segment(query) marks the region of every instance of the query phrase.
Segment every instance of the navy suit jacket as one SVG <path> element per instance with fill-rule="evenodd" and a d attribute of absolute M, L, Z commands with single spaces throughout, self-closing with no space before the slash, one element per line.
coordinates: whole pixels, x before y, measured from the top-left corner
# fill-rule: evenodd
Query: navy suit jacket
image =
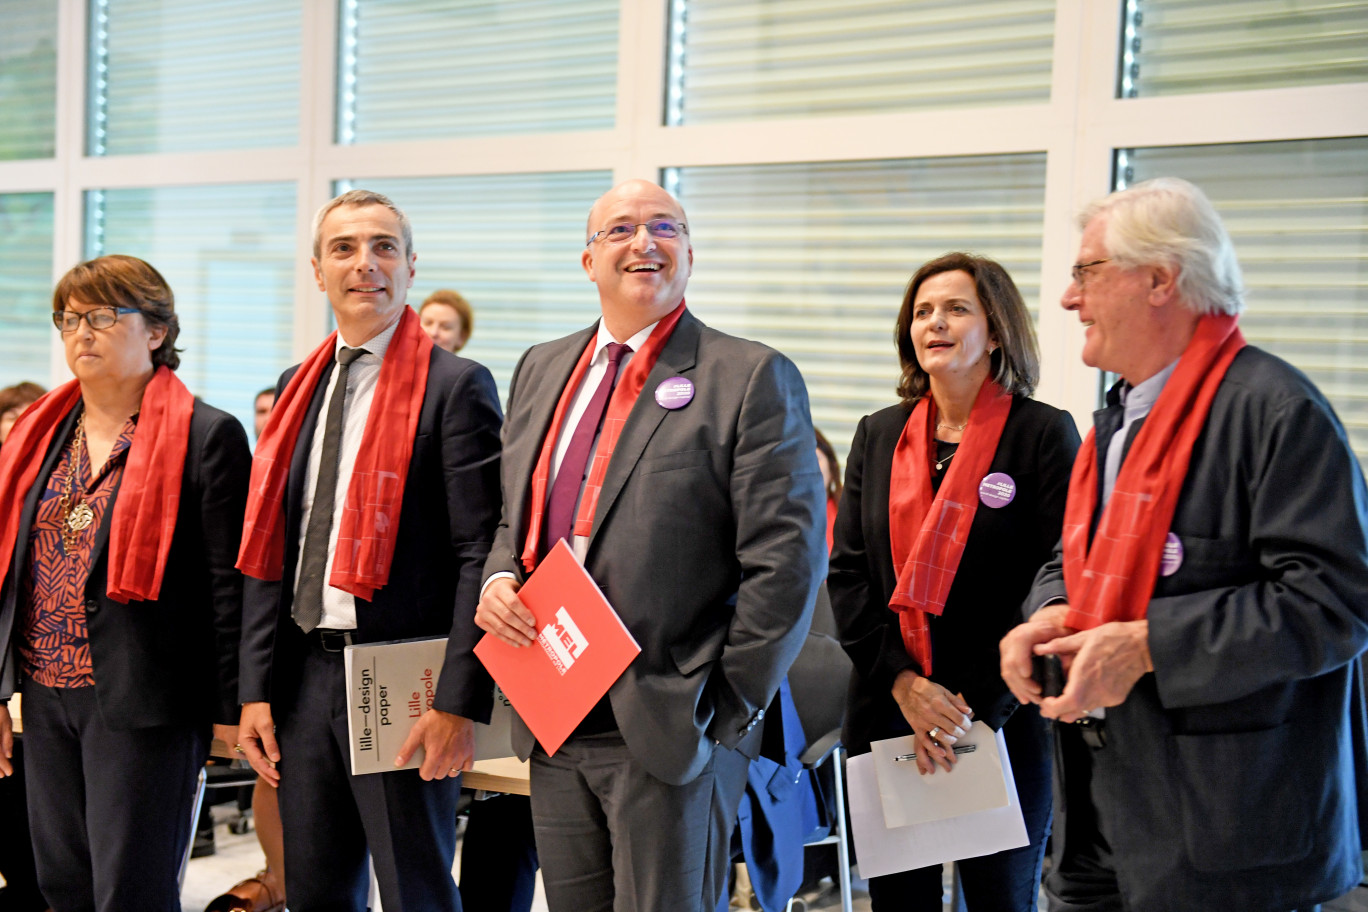
<path fill-rule="evenodd" d="M 1107 746 L 1093 753 L 1092 793 L 1128 908 L 1159 911 L 1196 909 L 1287 910 L 1339 897 L 1359 882 L 1365 754 L 1360 656 L 1368 641 L 1368 491 L 1344 430 L 1325 398 L 1299 370 L 1260 350 L 1248 346 L 1238 354 L 1216 393 L 1204 430 L 1196 441 L 1171 528 L 1185 552 L 1177 572 L 1157 580 L 1148 610 L 1148 638 L 1155 671 L 1142 677 L 1123 703 L 1106 711 Z M 1025 604 L 1027 613 L 1066 595 L 1059 552 L 1041 571 Z M 1068 806 L 1056 826 L 1056 852 L 1069 852 Z"/>
<path fill-rule="evenodd" d="M 501 419 L 494 380 L 484 366 L 434 347 L 395 535 L 397 540 L 388 581 L 370 600 L 356 599 L 356 643 L 436 636 L 450 637 L 433 707 L 478 721 L 488 721 L 492 703 L 492 682 L 472 651 L 479 634 L 473 620 L 482 570 L 498 515 L 499 431 Z M 306 640 L 291 615 L 308 456 L 324 395 L 331 378 L 331 367 L 318 384 L 294 450 L 285 500 L 286 534 L 283 581 L 246 580 L 241 679 L 241 702 L 287 700 L 294 693 Z M 297 368 L 291 368 L 280 378 L 279 392 Z"/>
<path fill-rule="evenodd" d="M 193 408 L 176 525 L 158 600 L 121 603 L 107 597 L 108 537 L 113 512 L 108 512 L 98 530 L 91 572 L 85 589 L 87 624 L 96 695 L 102 718 L 111 729 L 132 729 L 165 725 L 191 725 L 236 724 L 238 647 L 242 597 L 242 577 L 235 567 L 248 486 L 250 455 L 243 426 L 231 415 L 197 400 Z M 21 583 L 28 571 L 30 531 L 40 497 L 79 414 L 74 409 L 56 430 L 35 483 L 25 501 L 12 564 L 0 601 L 0 661 L 4 667 L 0 698 L 13 692 L 19 659 L 16 644 Z M 109 508 L 117 502 L 117 488 Z"/>

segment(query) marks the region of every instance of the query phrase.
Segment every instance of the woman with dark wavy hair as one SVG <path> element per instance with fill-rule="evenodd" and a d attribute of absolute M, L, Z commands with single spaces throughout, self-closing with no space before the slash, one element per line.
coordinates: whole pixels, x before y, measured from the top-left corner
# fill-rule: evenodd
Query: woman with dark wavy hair
<path fill-rule="evenodd" d="M 234 744 L 242 581 L 235 565 L 251 461 L 244 431 L 234 417 L 195 400 L 176 375 L 178 325 L 171 288 L 152 266 L 132 256 L 106 256 L 79 265 L 62 277 L 53 295 L 53 318 L 75 379 L 44 396 L 20 416 L 0 453 L 0 702 L 22 685 L 26 765 L 33 840 L 41 890 L 53 910 L 180 910 L 178 871 L 190 830 L 191 806 L 212 733 Z M 0 707 L 0 742 L 9 745 L 12 719 Z M 0 775 L 12 772 L 7 757 L 0 755 Z"/>
<path fill-rule="evenodd" d="M 896 344 L 902 368 L 898 404 L 861 419 L 848 456 L 828 584 L 841 641 L 853 661 L 844 736 L 851 754 L 867 753 L 872 741 L 914 735 L 917 770 L 923 775 L 955 775 L 954 745 L 974 726 L 985 725 L 1005 737 L 1030 841 L 1029 846 L 959 862 L 964 897 L 971 912 L 1034 910 L 1051 814 L 1051 768 L 1048 730 L 1034 706 L 1019 707 L 999 675 L 998 641 L 1019 619 L 1021 602 L 1060 536 L 1066 492 L 1079 437 L 1069 415 L 1030 398 L 1038 377 L 1038 352 L 1030 318 L 1018 289 L 1001 265 L 983 257 L 951 252 L 922 266 L 909 283 L 896 324 Z M 942 870 L 934 866 L 869 879 L 874 910 L 941 910 Z"/>

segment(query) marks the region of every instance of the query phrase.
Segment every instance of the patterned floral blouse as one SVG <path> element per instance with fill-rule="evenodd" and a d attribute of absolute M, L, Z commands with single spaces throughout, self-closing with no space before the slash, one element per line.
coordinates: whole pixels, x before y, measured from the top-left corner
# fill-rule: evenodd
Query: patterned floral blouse
<path fill-rule="evenodd" d="M 29 538 L 29 563 L 24 600 L 25 614 L 18 643 L 25 674 L 31 680 L 44 686 L 65 688 L 91 686 L 94 682 L 86 619 L 86 588 L 93 563 L 93 551 L 98 529 L 107 521 L 136 425 L 130 418 L 120 433 L 106 463 L 93 479 L 88 449 L 84 444 L 76 455 L 69 438 L 41 496 Z M 65 519 L 60 503 L 73 469 L 73 454 L 76 458 L 72 506 L 85 502 L 93 512 L 95 520 L 72 536 L 74 546 L 68 553 L 61 538 Z"/>

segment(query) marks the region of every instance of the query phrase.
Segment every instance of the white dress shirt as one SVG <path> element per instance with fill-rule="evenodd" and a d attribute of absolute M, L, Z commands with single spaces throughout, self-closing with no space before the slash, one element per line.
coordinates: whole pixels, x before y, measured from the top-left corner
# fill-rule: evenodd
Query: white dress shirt
<path fill-rule="evenodd" d="M 351 479 L 384 357 L 398 324 L 397 320 L 370 340 L 353 345 L 346 344 L 339 333 L 336 342 L 336 351 L 344 347 L 363 348 L 368 351 L 350 365 L 345 394 L 339 466 L 332 527 L 330 532 L 324 578 L 322 616 L 318 626 L 327 629 L 353 629 L 357 626 L 354 595 L 329 585 L 334 562 L 337 540 Z M 299 546 L 302 553 L 311 512 L 321 458 L 326 418 L 330 402 L 337 391 L 337 380 L 341 373 L 335 366 L 316 421 L 310 450 L 302 502 L 303 510 L 299 530 Z M 297 562 L 294 585 L 296 599 L 303 560 Z"/>

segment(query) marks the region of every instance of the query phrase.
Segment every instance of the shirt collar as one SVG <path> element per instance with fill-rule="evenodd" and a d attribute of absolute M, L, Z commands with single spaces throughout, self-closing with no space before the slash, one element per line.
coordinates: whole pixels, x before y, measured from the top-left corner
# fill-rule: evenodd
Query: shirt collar
<path fill-rule="evenodd" d="M 396 319 L 387 327 L 371 338 L 356 345 L 348 345 L 343 339 L 340 333 L 336 336 L 334 355 L 344 347 L 363 348 L 371 355 L 383 360 L 387 349 L 397 329 L 399 319 Z"/>
<path fill-rule="evenodd" d="M 607 345 L 617 341 L 607 329 L 604 323 L 600 320 L 591 364 L 598 362 L 601 357 L 606 358 L 605 351 Z M 659 321 L 644 328 L 625 341 L 633 353 L 640 351 Z"/>
<path fill-rule="evenodd" d="M 1180 359 L 1177 359 L 1153 376 L 1134 386 L 1123 386 L 1119 396 L 1127 411 L 1142 411 L 1146 413 L 1152 408 L 1175 369 Z"/>

